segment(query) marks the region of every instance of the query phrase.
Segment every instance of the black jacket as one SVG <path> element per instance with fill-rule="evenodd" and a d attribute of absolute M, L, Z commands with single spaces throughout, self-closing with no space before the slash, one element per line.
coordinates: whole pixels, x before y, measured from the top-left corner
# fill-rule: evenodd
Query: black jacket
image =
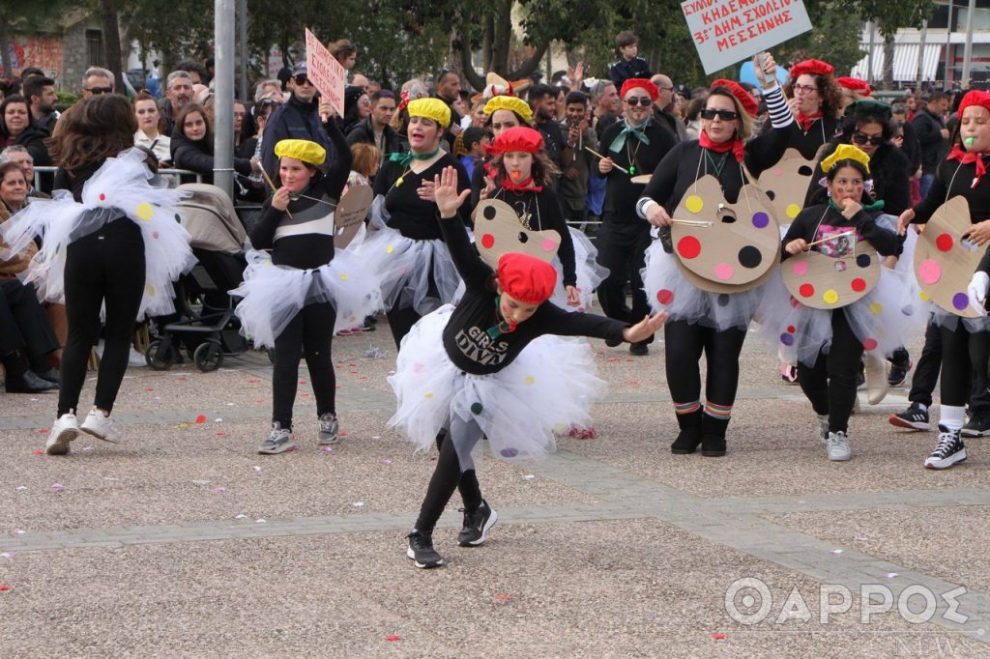
<path fill-rule="evenodd" d="M 621 57 L 617 61 L 612 64 L 609 71 L 609 77 L 616 86 L 619 92 L 625 80 L 632 78 L 651 78 L 651 74 L 648 63 L 644 58 L 638 57 L 628 61 Z"/>
<path fill-rule="evenodd" d="M 327 163 L 332 161 L 333 148 L 332 143 L 318 113 L 318 101 L 304 103 L 292 95 L 288 101 L 273 112 L 266 125 L 262 147 L 262 167 L 274 181 L 277 172 L 279 159 L 274 155 L 275 144 L 284 139 L 303 139 L 320 143 L 327 151 Z"/>
<path fill-rule="evenodd" d="M 205 139 L 194 141 L 190 140 L 177 132 L 171 139 L 170 144 L 173 166 L 179 169 L 184 169 L 199 173 L 204 183 L 213 184 L 214 155 L 212 143 L 208 143 Z M 252 169 L 250 159 L 234 157 L 234 169 L 239 173 L 246 176 L 251 174 Z"/>
<path fill-rule="evenodd" d="M 949 150 L 949 141 L 941 135 L 941 130 L 946 127 L 942 118 L 930 112 L 925 108 L 916 113 L 912 121 L 912 126 L 915 132 L 920 146 L 922 170 L 924 174 L 934 174 L 936 169 Z"/>
<path fill-rule="evenodd" d="M 371 118 L 370 117 L 358 123 L 355 127 L 351 129 L 346 138 L 348 145 L 359 143 L 365 143 L 378 146 L 375 136 Z M 386 125 L 384 129 L 383 134 L 385 148 L 382 155 L 386 156 L 391 153 L 405 151 L 402 140 L 396 131 L 390 126 Z"/>

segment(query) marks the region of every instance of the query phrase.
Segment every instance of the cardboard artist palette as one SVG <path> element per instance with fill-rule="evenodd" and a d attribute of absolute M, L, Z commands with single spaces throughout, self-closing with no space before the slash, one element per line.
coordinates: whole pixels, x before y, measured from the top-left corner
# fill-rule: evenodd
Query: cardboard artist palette
<path fill-rule="evenodd" d="M 936 211 L 919 237 L 914 256 L 914 268 L 916 277 L 921 289 L 921 300 L 930 300 L 946 311 L 962 317 L 974 318 L 980 314 L 970 306 L 967 291 L 970 280 L 986 250 L 988 245 L 978 247 L 962 237 L 973 228 L 968 203 L 964 197 L 957 196 L 942 204 Z"/>
<path fill-rule="evenodd" d="M 674 214 L 675 221 L 671 228 L 672 242 L 679 266 L 692 283 L 711 292 L 739 292 L 756 286 L 764 281 L 779 259 L 779 229 L 774 213 L 765 194 L 754 185 L 743 185 L 736 203 L 730 204 L 725 201 L 719 181 L 714 176 L 706 175 L 701 178 L 686 192 Z"/>
<path fill-rule="evenodd" d="M 816 251 L 808 251 L 788 259 L 781 264 L 782 279 L 787 289 L 796 300 L 808 307 L 829 310 L 844 307 L 861 299 L 876 287 L 881 275 L 881 258 L 868 242 L 861 240 L 856 242 L 854 251 L 845 257 L 831 257 Z"/>
<path fill-rule="evenodd" d="M 480 201 L 473 212 L 474 232 L 477 248 L 482 259 L 492 267 L 497 268 L 498 261 L 502 254 L 512 252 L 523 253 L 550 262 L 556 256 L 561 240 L 560 234 L 554 230 L 529 231 L 525 228 L 516 212 L 504 201 L 497 199 L 489 199 Z"/>
<path fill-rule="evenodd" d="M 372 204 L 373 192 L 370 186 L 364 185 L 356 185 L 349 188 L 339 201 L 335 211 L 334 222 L 335 226 L 334 233 L 334 246 L 338 249 L 345 249 L 351 242 L 359 230 L 365 219 Z"/>
<path fill-rule="evenodd" d="M 790 224 L 803 208 L 805 198 L 816 164 L 815 160 L 806 160 L 795 148 L 788 148 L 776 164 L 762 172 L 758 180 L 758 185 L 770 199 L 778 219 L 783 224 Z"/>

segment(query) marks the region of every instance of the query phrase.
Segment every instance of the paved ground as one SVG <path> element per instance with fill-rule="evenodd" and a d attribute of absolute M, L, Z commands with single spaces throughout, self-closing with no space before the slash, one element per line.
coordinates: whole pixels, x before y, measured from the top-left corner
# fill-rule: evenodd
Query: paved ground
<path fill-rule="evenodd" d="M 502 656 L 990 656 L 990 572 L 987 568 L 990 439 L 971 441 L 969 462 L 944 473 L 921 468 L 935 435 L 893 431 L 885 416 L 904 405 L 904 389 L 852 418 L 853 461 L 829 464 L 814 436 L 814 416 L 797 388 L 779 383 L 774 359 L 752 340 L 745 350 L 742 384 L 725 459 L 670 455 L 668 445 L 676 433 L 658 345 L 645 359 L 597 343 L 599 367 L 611 384 L 610 396 L 595 408 L 598 439 L 561 438 L 559 454 L 538 464 L 512 466 L 485 458 L 478 463 L 482 487 L 502 518 L 485 548 L 456 548 L 460 518 L 455 500 L 435 536 L 447 568 L 417 571 L 404 556 L 404 535 L 414 519 L 436 456 L 416 454 L 384 425 L 394 405 L 385 378 L 395 358 L 391 339 L 384 329 L 334 341 L 344 442 L 327 453 L 315 447 L 315 412 L 304 369 L 296 411 L 300 451 L 272 458 L 254 454 L 271 410 L 270 368 L 260 352 L 227 361 L 222 371 L 203 375 L 187 365 L 162 374 L 143 368 L 129 370 L 115 415 L 127 438 L 119 446 L 79 439 L 68 459 L 39 455 L 54 411 L 54 396 L 0 396 L 0 656 Z"/>

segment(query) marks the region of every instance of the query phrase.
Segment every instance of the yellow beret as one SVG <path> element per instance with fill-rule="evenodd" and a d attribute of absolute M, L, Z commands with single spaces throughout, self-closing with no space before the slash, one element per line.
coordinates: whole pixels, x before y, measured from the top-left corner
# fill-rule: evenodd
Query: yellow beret
<path fill-rule="evenodd" d="M 324 147 L 317 143 L 309 140 L 297 139 L 282 139 L 275 145 L 274 152 L 277 157 L 290 157 L 315 166 L 321 166 L 326 160 L 326 151 Z"/>
<path fill-rule="evenodd" d="M 506 95 L 500 95 L 492 98 L 487 102 L 484 108 L 484 114 L 489 118 L 495 111 L 502 110 L 508 110 L 513 112 L 523 119 L 528 124 L 532 124 L 532 111 L 529 105 L 524 101 L 518 97 Z"/>
<path fill-rule="evenodd" d="M 410 102 L 407 108 L 410 117 L 418 117 L 430 119 L 438 123 L 442 128 L 446 128 L 450 125 L 451 119 L 451 112 L 449 106 L 442 100 L 435 98 L 420 98 Z"/>
<path fill-rule="evenodd" d="M 844 160 L 852 160 L 857 161 L 864 166 L 866 173 L 870 173 L 869 163 L 870 159 L 866 153 L 857 147 L 849 144 L 840 144 L 833 153 L 821 162 L 822 172 L 827 174 L 837 162 Z"/>

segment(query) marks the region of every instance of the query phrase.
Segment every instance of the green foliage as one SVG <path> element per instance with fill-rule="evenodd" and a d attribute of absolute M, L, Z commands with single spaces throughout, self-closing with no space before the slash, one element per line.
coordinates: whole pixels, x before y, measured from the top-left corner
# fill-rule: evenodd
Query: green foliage
<path fill-rule="evenodd" d="M 58 99 L 56 107 L 60 112 L 64 111 L 78 100 L 79 100 L 79 96 L 74 93 L 66 91 L 58 90 L 57 95 Z"/>

